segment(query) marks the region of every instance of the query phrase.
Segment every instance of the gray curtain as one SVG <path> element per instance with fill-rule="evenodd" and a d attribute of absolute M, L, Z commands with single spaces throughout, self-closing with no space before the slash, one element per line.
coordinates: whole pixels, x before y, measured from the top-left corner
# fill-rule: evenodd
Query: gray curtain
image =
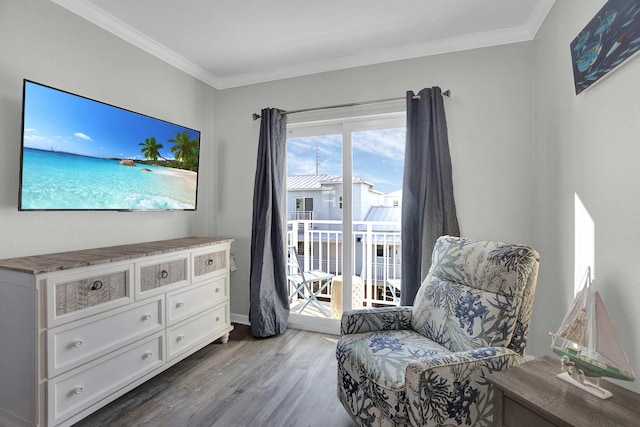
<path fill-rule="evenodd" d="M 453 192 L 451 159 L 449 150 L 447 128 L 442 95 L 440 87 L 424 88 L 419 93 L 419 99 L 415 99 L 412 91 L 407 92 L 407 126 L 402 200 L 402 282 L 401 305 L 413 305 L 416 294 L 431 265 L 432 250 L 438 237 L 445 234 L 459 236 L 459 230 Z"/>
<path fill-rule="evenodd" d="M 280 115 L 280 110 L 270 108 L 261 110 L 261 123 L 254 188 L 251 251 L 250 286 L 250 308 L 249 317 L 252 335 L 256 337 L 267 337 L 282 333 L 286 330 L 289 314 L 289 307 L 286 270 L 284 222 L 284 209 L 286 141 L 286 115 Z"/>

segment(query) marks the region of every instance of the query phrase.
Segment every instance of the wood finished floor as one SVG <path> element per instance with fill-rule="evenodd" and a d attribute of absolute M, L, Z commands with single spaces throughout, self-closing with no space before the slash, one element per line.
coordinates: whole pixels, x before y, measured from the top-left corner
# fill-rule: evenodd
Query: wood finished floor
<path fill-rule="evenodd" d="M 126 426 L 209 427 L 260 426 L 355 427 L 336 395 L 336 381 L 335 336 L 290 329 L 282 335 L 266 339 L 254 339 L 246 325 L 236 325 L 227 344 L 215 342 L 160 374 L 76 424 L 74 427 Z"/>

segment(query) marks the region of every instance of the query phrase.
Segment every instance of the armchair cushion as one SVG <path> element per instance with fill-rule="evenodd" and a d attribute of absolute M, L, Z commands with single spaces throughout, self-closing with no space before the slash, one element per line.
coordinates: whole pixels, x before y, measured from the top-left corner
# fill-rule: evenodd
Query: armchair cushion
<path fill-rule="evenodd" d="M 537 262 L 538 254 L 528 247 L 497 242 L 477 242 L 451 237 L 442 237 L 437 242 L 433 252 L 432 267 L 416 295 L 412 317 L 413 329 L 453 351 L 466 351 L 474 348 L 496 346 L 506 346 L 510 343 L 515 330 L 527 283 Z"/>
<path fill-rule="evenodd" d="M 368 395 L 372 396 L 390 419 L 400 419 L 406 417 L 406 411 L 404 407 L 405 381 L 405 372 L 409 363 L 416 360 L 424 360 L 438 355 L 451 353 L 448 349 L 433 341 L 428 339 L 412 330 L 387 330 L 344 335 L 340 340 L 337 347 L 337 356 L 339 364 L 350 377 L 356 380 Z"/>
<path fill-rule="evenodd" d="M 408 330 L 388 330 L 351 334 L 340 337 L 337 347 L 339 382 L 339 395 L 342 402 L 350 406 L 352 415 L 363 425 L 378 425 L 371 421 L 388 420 L 392 425 L 408 423 L 412 425 L 438 425 L 451 417 L 459 424 L 472 424 L 479 420 L 484 420 L 479 425 L 490 425 L 492 403 L 485 375 L 523 362 L 522 356 L 504 347 L 485 347 L 462 352 L 454 352 L 414 331 Z"/>

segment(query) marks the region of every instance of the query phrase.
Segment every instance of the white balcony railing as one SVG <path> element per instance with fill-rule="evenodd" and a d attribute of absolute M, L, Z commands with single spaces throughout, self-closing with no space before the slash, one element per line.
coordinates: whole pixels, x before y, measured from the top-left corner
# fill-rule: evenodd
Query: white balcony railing
<path fill-rule="evenodd" d="M 288 211 L 287 216 L 288 214 L 288 220 L 313 220 L 313 211 Z"/>
<path fill-rule="evenodd" d="M 401 276 L 401 243 L 400 222 L 380 222 L 358 221 L 353 224 L 352 260 L 354 274 L 361 278 L 364 286 L 364 307 L 371 307 L 398 304 L 399 297 L 388 284 L 397 283 Z M 337 275 L 342 275 L 343 236 L 341 221 L 319 220 L 288 220 L 287 243 L 298 248 L 300 264 L 305 271 L 317 269 Z M 322 296 L 330 300 L 330 287 Z"/>

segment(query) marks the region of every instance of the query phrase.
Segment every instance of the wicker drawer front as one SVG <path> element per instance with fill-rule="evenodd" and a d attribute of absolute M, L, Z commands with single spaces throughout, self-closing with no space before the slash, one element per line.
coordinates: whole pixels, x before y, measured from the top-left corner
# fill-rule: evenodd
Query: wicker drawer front
<path fill-rule="evenodd" d="M 203 280 L 212 275 L 224 272 L 228 269 L 228 251 L 223 248 L 219 249 L 215 249 L 205 252 L 194 254 L 193 259 L 194 281 Z"/>
<path fill-rule="evenodd" d="M 127 270 L 60 283 L 55 284 L 55 310 L 56 316 L 60 316 L 88 308 L 120 299 L 128 296 L 129 282 L 129 271 Z"/>
<path fill-rule="evenodd" d="M 139 270 L 140 284 L 140 292 L 144 293 L 174 284 L 187 281 L 188 271 L 188 257 L 181 257 L 176 259 L 170 259 L 159 263 L 141 266 Z"/>

